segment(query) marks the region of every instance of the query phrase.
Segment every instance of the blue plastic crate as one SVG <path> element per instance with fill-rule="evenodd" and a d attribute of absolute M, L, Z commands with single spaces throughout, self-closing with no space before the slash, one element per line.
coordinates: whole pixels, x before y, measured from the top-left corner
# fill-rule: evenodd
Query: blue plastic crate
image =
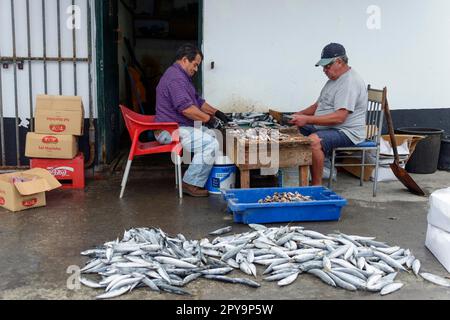
<path fill-rule="evenodd" d="M 250 189 L 238 189 L 224 190 L 222 193 L 228 205 L 228 210 L 233 213 L 235 222 L 247 224 L 258 223 L 275 223 L 286 222 L 309 221 L 336 221 L 340 219 L 341 209 L 347 204 L 347 200 L 341 197 L 332 191 L 324 187 L 319 186 L 317 187 L 268 188 Z M 258 200 L 263 199 L 268 196 L 272 196 L 276 192 L 280 193 L 287 192 L 298 192 L 305 196 L 309 196 L 314 200 L 307 202 L 279 203 L 258 203 Z"/>

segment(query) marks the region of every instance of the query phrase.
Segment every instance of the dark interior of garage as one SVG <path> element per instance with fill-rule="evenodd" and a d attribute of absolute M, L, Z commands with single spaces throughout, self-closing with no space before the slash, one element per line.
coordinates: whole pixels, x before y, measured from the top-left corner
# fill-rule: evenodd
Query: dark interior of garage
<path fill-rule="evenodd" d="M 201 44 L 201 31 L 200 2 L 196 0 L 120 0 L 118 4 L 118 23 L 117 34 L 119 103 L 140 114 L 149 115 L 155 115 L 156 88 L 160 79 L 168 67 L 174 63 L 174 56 L 179 46 L 185 43 L 193 43 L 197 45 Z M 131 143 L 129 135 L 120 115 L 121 128 L 119 152 L 112 162 L 111 170 L 121 172 Z M 151 157 L 143 157 L 136 161 L 136 165 L 148 168 L 164 167 L 165 162 L 170 164 L 170 155 L 162 154 Z M 146 141 L 154 139 L 152 133 L 142 134 L 141 140 Z M 199 90 L 201 86 L 201 78 L 198 74 L 194 80 Z"/>
<path fill-rule="evenodd" d="M 119 21 L 118 49 L 120 85 L 119 100 L 137 112 L 150 115 L 155 114 L 155 91 L 160 78 L 166 69 L 172 64 L 176 50 L 182 44 L 186 42 L 198 44 L 199 40 L 199 0 L 120 0 L 118 9 Z"/>

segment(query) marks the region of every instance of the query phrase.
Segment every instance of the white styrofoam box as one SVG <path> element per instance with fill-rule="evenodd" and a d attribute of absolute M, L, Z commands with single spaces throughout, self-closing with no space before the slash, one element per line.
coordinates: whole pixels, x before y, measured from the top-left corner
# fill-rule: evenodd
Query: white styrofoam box
<path fill-rule="evenodd" d="M 394 181 L 398 180 L 398 179 L 393 172 L 389 165 L 380 165 L 378 169 L 378 178 L 377 182 Z M 375 181 L 375 170 L 373 170 L 371 174 L 371 181 Z M 405 164 L 400 164 L 400 167 L 405 168 Z"/>
<path fill-rule="evenodd" d="M 389 165 L 388 166 L 384 166 L 380 165 L 378 169 L 378 177 L 377 182 L 391 181 L 395 181 L 398 180 L 394 173 L 392 171 Z M 371 181 L 374 181 L 375 179 L 375 170 L 373 170 L 371 176 Z"/>
<path fill-rule="evenodd" d="M 432 193 L 429 200 L 429 207 L 427 219 L 428 223 L 445 231 L 450 233 L 450 188 L 438 190 Z"/>
<path fill-rule="evenodd" d="M 428 223 L 428 227 L 426 237 L 425 245 L 445 268 L 450 273 L 450 233 L 443 230 Z"/>
<path fill-rule="evenodd" d="M 394 154 L 393 149 L 388 141 L 384 140 L 385 139 L 380 139 L 380 154 L 393 156 Z M 407 156 L 409 155 L 408 140 L 405 140 L 402 145 L 397 146 L 397 150 L 399 155 L 402 156 Z"/>

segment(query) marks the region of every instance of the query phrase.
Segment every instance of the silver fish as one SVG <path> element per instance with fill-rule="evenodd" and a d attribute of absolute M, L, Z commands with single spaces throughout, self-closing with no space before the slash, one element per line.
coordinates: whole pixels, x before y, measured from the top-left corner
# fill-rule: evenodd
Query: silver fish
<path fill-rule="evenodd" d="M 160 257 L 155 257 L 154 259 L 160 263 L 168 264 L 173 265 L 180 268 L 197 268 L 197 266 L 187 262 L 180 260 L 172 258 L 159 256 Z"/>
<path fill-rule="evenodd" d="M 229 227 L 222 228 L 209 233 L 211 235 L 220 235 L 228 233 L 232 231 L 232 227 L 231 226 L 227 226 Z"/>
<path fill-rule="evenodd" d="M 315 259 L 316 255 L 317 254 L 305 253 L 307 254 L 303 254 L 295 256 L 292 259 L 299 263 L 301 263 L 309 261 Z"/>
<path fill-rule="evenodd" d="M 286 278 L 294 273 L 298 273 L 298 271 L 286 271 L 286 272 L 275 274 L 272 275 L 264 278 L 265 281 L 279 281 Z"/>
<path fill-rule="evenodd" d="M 209 269 L 200 271 L 200 274 L 205 275 L 225 275 L 233 271 L 234 269 L 230 267 L 224 267 L 226 268 Z"/>
<path fill-rule="evenodd" d="M 336 276 L 330 272 L 325 271 L 326 274 L 334 281 L 336 285 L 344 289 L 351 291 L 356 291 L 357 289 L 355 286 L 347 282 Z"/>
<path fill-rule="evenodd" d="M 245 247 L 246 243 L 237 247 L 235 247 L 224 254 L 221 259 L 223 261 L 225 261 L 229 259 L 234 257 L 235 256 Z"/>
<path fill-rule="evenodd" d="M 107 287 L 106 286 L 106 285 L 92 281 L 88 279 L 81 277 L 79 277 L 79 282 L 85 286 L 96 289 L 101 288 Z"/>
<path fill-rule="evenodd" d="M 421 266 L 421 264 L 419 260 L 417 259 L 415 259 L 412 265 L 412 268 L 415 275 L 418 276 Z"/>
<path fill-rule="evenodd" d="M 166 284 L 162 282 L 155 280 L 155 284 L 157 285 L 159 289 L 167 292 L 179 295 L 191 295 L 190 293 L 186 291 L 171 285 Z"/>
<path fill-rule="evenodd" d="M 384 287 L 394 282 L 392 281 L 394 280 L 384 279 L 382 277 L 382 279 L 375 283 L 370 286 L 367 286 L 367 289 L 368 291 L 377 292 L 381 291 Z"/>
<path fill-rule="evenodd" d="M 267 227 L 263 226 L 265 225 L 255 224 L 249 224 L 248 226 L 253 229 L 257 231 L 263 231 L 267 230 Z"/>
<path fill-rule="evenodd" d="M 156 284 L 150 279 L 146 277 L 144 277 L 141 281 L 151 289 L 151 290 L 156 292 L 160 292 L 160 290 Z"/>
<path fill-rule="evenodd" d="M 374 255 L 378 257 L 384 261 L 391 266 L 398 269 L 405 271 L 407 271 L 405 268 L 394 259 L 384 253 L 375 251 L 374 254 Z"/>
<path fill-rule="evenodd" d="M 381 274 L 374 274 L 368 278 L 367 282 L 367 286 L 370 287 L 372 286 L 377 282 L 383 277 Z"/>
<path fill-rule="evenodd" d="M 328 257 L 330 259 L 337 258 L 342 255 L 346 254 L 346 253 L 351 247 L 351 245 L 346 245 L 338 248 L 334 251 L 329 254 Z"/>
<path fill-rule="evenodd" d="M 435 284 L 446 287 L 450 287 L 450 280 L 444 278 L 430 273 L 420 273 L 420 276 L 426 280 Z"/>
<path fill-rule="evenodd" d="M 332 270 L 331 273 L 345 281 L 353 285 L 357 288 L 363 290 L 367 289 L 366 282 L 354 276 L 343 272 L 337 271 Z"/>
<path fill-rule="evenodd" d="M 412 266 L 412 264 L 416 259 L 413 255 L 409 255 L 409 256 L 406 262 L 406 266 L 409 268 L 413 267 Z"/>
<path fill-rule="evenodd" d="M 323 259 L 323 267 L 325 271 L 331 271 L 332 263 L 331 265 L 331 260 L 326 256 L 324 256 Z"/>
<path fill-rule="evenodd" d="M 133 286 L 135 284 L 140 282 L 145 276 L 143 276 L 139 278 L 132 278 L 124 279 L 118 282 L 113 286 L 108 290 L 110 291 L 114 291 L 119 289 L 123 287 Z"/>
<path fill-rule="evenodd" d="M 327 284 L 331 286 L 336 287 L 336 283 L 333 280 L 328 274 L 323 271 L 319 269 L 312 269 L 307 272 L 314 275 L 317 277 Z"/>
<path fill-rule="evenodd" d="M 200 273 L 194 273 L 192 274 L 191 274 L 187 276 L 183 279 L 183 286 L 187 285 L 188 284 L 193 281 L 202 276 L 202 274 Z"/>
<path fill-rule="evenodd" d="M 396 282 L 389 284 L 382 288 L 381 292 L 380 293 L 381 295 L 385 295 L 389 294 L 398 290 L 404 286 L 404 284 L 399 282 Z"/>
<path fill-rule="evenodd" d="M 297 272 L 281 280 L 277 283 L 279 287 L 280 286 L 286 286 L 292 284 L 297 278 L 299 274 L 299 272 Z"/>
<path fill-rule="evenodd" d="M 96 299 L 109 299 L 117 297 L 122 295 L 131 289 L 131 286 L 126 286 L 114 291 L 110 291 L 103 294 L 97 296 Z"/>

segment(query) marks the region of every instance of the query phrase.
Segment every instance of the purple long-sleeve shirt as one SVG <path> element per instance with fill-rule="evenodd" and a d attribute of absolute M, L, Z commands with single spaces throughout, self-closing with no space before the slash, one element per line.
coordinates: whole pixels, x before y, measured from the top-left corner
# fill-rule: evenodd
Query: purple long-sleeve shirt
<path fill-rule="evenodd" d="M 169 67 L 162 77 L 156 89 L 156 122 L 176 122 L 181 126 L 194 126 L 194 121 L 184 116 L 182 112 L 193 105 L 201 108 L 205 102 L 197 93 L 191 78 L 182 68 L 178 63 L 174 63 L 171 67 Z"/>

